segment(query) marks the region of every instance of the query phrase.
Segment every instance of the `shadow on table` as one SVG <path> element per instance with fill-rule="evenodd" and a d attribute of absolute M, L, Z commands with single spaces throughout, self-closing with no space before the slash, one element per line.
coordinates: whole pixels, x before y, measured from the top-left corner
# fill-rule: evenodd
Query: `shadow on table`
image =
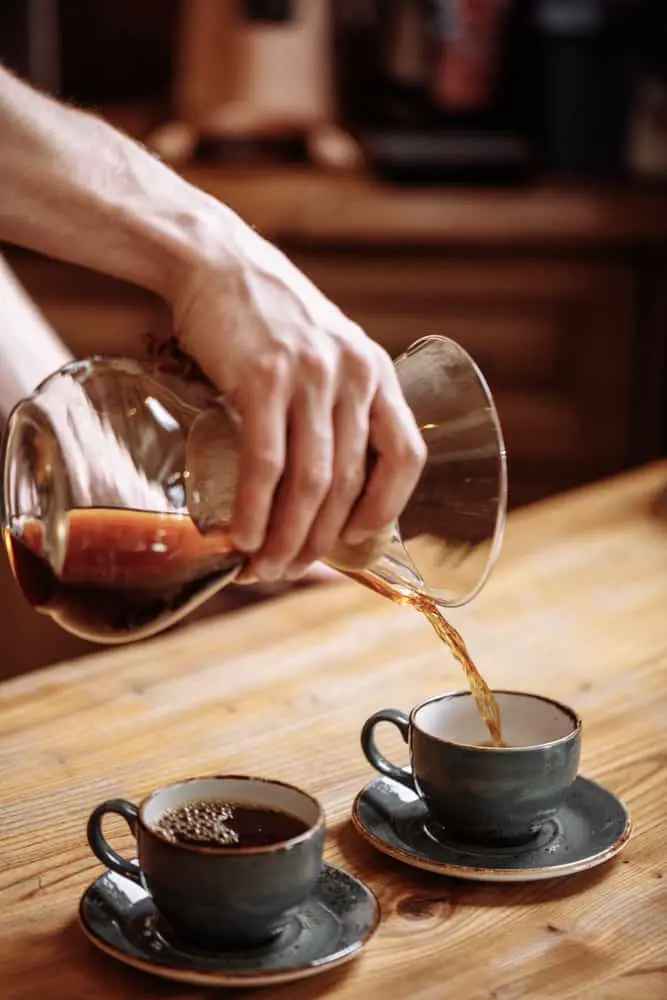
<path fill-rule="evenodd" d="M 609 874 L 613 866 L 624 863 L 624 859 L 616 859 L 589 871 L 554 879 L 520 883 L 487 883 L 462 880 L 427 872 L 404 864 L 376 850 L 359 836 L 350 819 L 330 829 L 330 842 L 338 851 L 342 864 L 365 880 L 378 896 L 384 917 L 391 911 L 413 918 L 430 915 L 437 904 L 447 905 L 451 910 L 462 906 L 493 907 L 524 906 L 528 904 L 553 902 L 590 890 L 602 882 Z"/>
<path fill-rule="evenodd" d="M 255 997 L 282 1000 L 315 1000 L 326 995 L 349 976 L 354 964 L 320 974 L 310 979 L 267 988 L 224 990 L 173 983 L 125 966 L 97 950 L 84 936 L 77 922 L 75 918 L 54 932 L 27 934 L 0 949 L 0 994 L 4 1000 L 83 1000 L 111 998 L 131 1000 L 213 1000 Z"/>

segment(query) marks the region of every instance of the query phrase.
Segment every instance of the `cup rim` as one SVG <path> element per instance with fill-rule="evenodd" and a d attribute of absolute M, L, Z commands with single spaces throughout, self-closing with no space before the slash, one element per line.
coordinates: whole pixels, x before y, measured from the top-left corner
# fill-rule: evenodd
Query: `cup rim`
<path fill-rule="evenodd" d="M 583 723 L 581 718 L 573 707 L 548 696 L 515 689 L 492 689 L 493 695 L 508 695 L 529 698 L 550 704 L 561 711 L 572 720 L 572 729 L 561 737 L 545 742 L 520 746 L 482 746 L 478 744 L 461 742 L 446 738 L 435 736 L 421 728 L 416 721 L 417 712 L 431 703 L 462 697 L 474 698 L 470 690 L 461 690 L 446 692 L 431 696 L 413 707 L 409 714 L 410 729 L 416 731 L 425 737 L 446 745 L 483 752 L 488 751 L 496 753 L 517 753 L 546 749 L 566 743 L 582 733 Z"/>
<path fill-rule="evenodd" d="M 148 834 L 175 849 L 223 857 L 271 854 L 276 851 L 291 848 L 310 839 L 325 826 L 325 816 L 323 806 L 317 798 L 298 786 L 281 780 L 250 775 L 234 774 L 210 774 L 191 777 L 171 782 L 153 790 L 141 800 L 137 812 L 137 820 L 140 827 Z M 204 845 L 175 842 L 166 837 L 157 829 L 146 821 L 144 814 L 149 804 L 160 794 L 172 788 L 198 782 L 211 780 L 242 781 L 251 784 L 261 784 L 278 786 L 299 794 L 310 801 L 317 809 L 317 818 L 305 831 L 290 838 L 274 841 L 268 844 L 244 847 L 240 846 L 227 846 L 223 849 Z"/>

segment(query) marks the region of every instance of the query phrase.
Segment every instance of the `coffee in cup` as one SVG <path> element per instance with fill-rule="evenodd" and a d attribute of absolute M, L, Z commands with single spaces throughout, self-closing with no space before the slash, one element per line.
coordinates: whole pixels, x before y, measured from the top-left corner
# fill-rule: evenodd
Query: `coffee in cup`
<path fill-rule="evenodd" d="M 361 735 L 362 750 L 372 766 L 382 774 L 410 788 L 421 797 L 434 820 L 444 828 L 444 834 L 468 843 L 520 844 L 531 840 L 558 810 L 578 772 L 581 748 L 581 720 L 571 708 L 545 697 L 520 692 L 494 691 L 503 720 L 504 746 L 492 746 L 469 691 L 437 695 L 414 707 L 408 716 L 396 709 L 383 709 L 374 713 L 364 724 Z M 375 743 L 375 727 L 381 722 L 390 722 L 398 728 L 410 751 L 410 765 L 399 767 L 382 755 Z"/>
<path fill-rule="evenodd" d="M 151 895 L 162 923 L 175 938 L 202 948 L 229 948 L 259 945 L 271 939 L 279 930 L 289 913 L 311 894 L 321 870 L 325 827 L 323 811 L 316 799 L 294 786 L 257 777 L 215 777 L 188 779 L 154 791 L 137 806 L 124 799 L 108 800 L 97 807 L 90 816 L 87 833 L 90 848 L 106 867 L 142 885 Z M 102 831 L 102 819 L 109 812 L 124 817 L 137 840 L 138 864 L 123 858 L 107 844 Z"/>

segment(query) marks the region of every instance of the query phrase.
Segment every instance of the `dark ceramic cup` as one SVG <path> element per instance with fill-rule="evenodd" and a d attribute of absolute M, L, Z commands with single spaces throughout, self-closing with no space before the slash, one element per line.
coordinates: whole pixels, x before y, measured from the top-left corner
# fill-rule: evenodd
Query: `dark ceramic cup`
<path fill-rule="evenodd" d="M 106 867 L 136 882 L 150 892 L 160 918 L 175 937 L 198 947 L 219 949 L 255 946 L 270 940 L 280 929 L 290 911 L 308 898 L 321 872 L 325 824 L 322 806 L 308 794 L 288 784 L 253 777 L 217 776 L 189 779 L 154 791 L 137 806 L 121 798 L 101 803 L 89 817 L 87 835 L 92 851 Z M 297 836 L 263 846 L 210 847 L 174 842 L 162 834 L 157 825 L 166 811 L 193 802 L 214 799 L 233 804 L 277 810 L 300 819 L 307 828 Z M 109 846 L 102 832 L 103 817 L 111 812 L 124 817 L 137 841 L 138 864 L 123 858 Z"/>
<path fill-rule="evenodd" d="M 383 709 L 373 714 L 362 728 L 361 741 L 364 754 L 375 769 L 419 794 L 433 819 L 444 828 L 445 834 L 468 843 L 520 844 L 531 840 L 557 811 L 578 772 L 581 746 L 581 721 L 573 710 L 545 697 L 517 692 L 494 692 L 500 709 L 505 747 L 488 746 L 489 736 L 469 691 L 436 696 L 415 707 L 408 716 L 395 709 Z M 375 744 L 375 727 L 382 721 L 395 724 L 410 749 L 410 765 L 402 768 L 388 761 Z"/>

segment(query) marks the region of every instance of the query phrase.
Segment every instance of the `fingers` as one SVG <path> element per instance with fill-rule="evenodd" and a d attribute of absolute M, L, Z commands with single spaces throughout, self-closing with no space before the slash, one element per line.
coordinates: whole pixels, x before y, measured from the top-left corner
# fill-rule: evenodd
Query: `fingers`
<path fill-rule="evenodd" d="M 287 574 L 289 578 L 296 579 L 304 573 L 310 564 L 328 555 L 335 545 L 355 503 L 364 487 L 369 426 L 369 402 L 348 396 L 337 403 L 333 416 L 334 436 L 334 454 L 331 487 L 317 514 L 306 540 L 292 565 L 288 567 Z"/>
<path fill-rule="evenodd" d="M 311 563 L 327 557 L 340 537 L 354 545 L 397 520 L 419 479 L 426 455 L 425 444 L 401 390 L 393 364 L 386 353 L 364 341 L 358 346 L 319 347 L 286 367 L 286 376 L 264 373 L 254 380 L 242 405 L 243 429 L 233 539 L 243 551 L 256 553 L 247 572 L 248 578 L 270 582 L 284 576 L 294 580 L 303 574 Z M 367 481 L 368 457 L 372 454 L 375 461 Z"/>
<path fill-rule="evenodd" d="M 239 458 L 239 473 L 232 525 L 232 540 L 241 551 L 248 553 L 256 552 L 264 542 L 277 486 L 283 473 L 286 457 L 286 438 L 288 395 L 288 378 L 277 367 L 267 375 L 258 367 L 247 395 L 238 399 L 242 415 L 241 446 Z"/>
<path fill-rule="evenodd" d="M 261 580 L 277 580 L 299 553 L 304 544 L 321 505 L 328 493 L 332 482 L 334 453 L 333 404 L 335 376 L 333 371 L 328 371 L 314 381 L 304 379 L 297 385 L 289 417 L 289 436 L 287 460 L 284 477 L 278 489 L 265 542 L 251 567 Z"/>
<path fill-rule="evenodd" d="M 398 519 L 417 484 L 426 459 L 426 446 L 412 414 L 402 395 L 398 382 L 386 377 L 382 382 L 374 399 L 371 411 L 369 444 L 377 456 L 364 493 L 344 530 L 343 538 L 350 545 L 358 544 L 376 532 Z"/>

